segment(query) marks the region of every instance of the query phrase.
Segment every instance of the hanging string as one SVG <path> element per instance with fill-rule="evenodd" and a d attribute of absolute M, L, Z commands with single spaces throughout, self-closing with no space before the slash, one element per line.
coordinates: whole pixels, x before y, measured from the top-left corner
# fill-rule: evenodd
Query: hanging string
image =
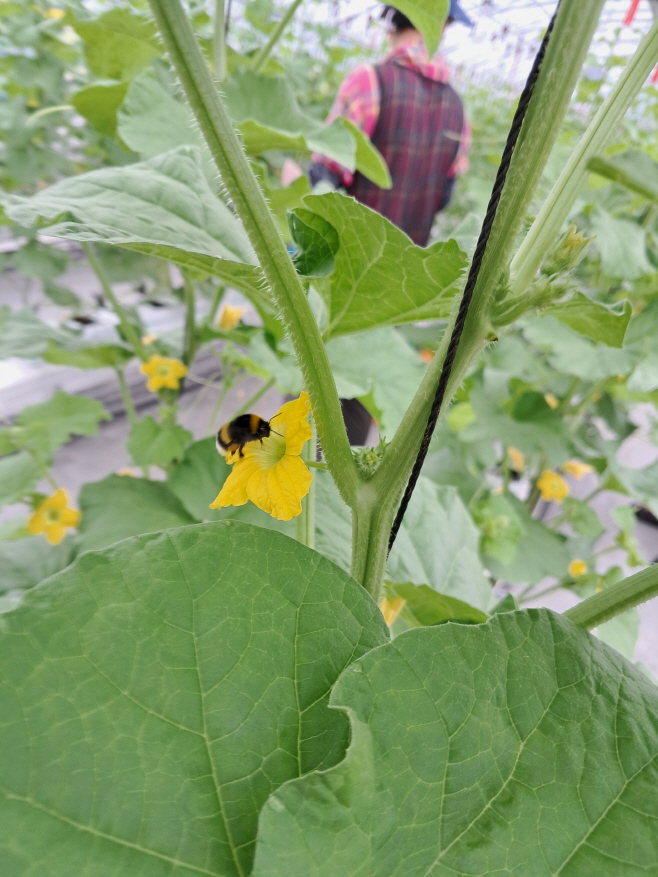
<path fill-rule="evenodd" d="M 388 551 L 392 548 L 422 468 L 444 399 L 454 362 L 485 251 L 500 200 L 513 153 L 534 89 L 559 7 L 559 2 L 546 31 L 519 101 L 507 139 L 478 241 L 474 253 L 455 324 L 452 333 L 425 431 L 408 483 L 390 533 Z"/>

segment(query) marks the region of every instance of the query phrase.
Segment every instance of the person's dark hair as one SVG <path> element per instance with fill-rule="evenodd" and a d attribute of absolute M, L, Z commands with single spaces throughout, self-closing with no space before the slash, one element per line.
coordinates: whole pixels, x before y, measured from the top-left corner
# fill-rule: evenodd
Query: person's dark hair
<path fill-rule="evenodd" d="M 388 5 L 385 6 L 381 17 L 386 19 L 393 29 L 398 32 L 408 29 L 416 29 L 412 23 L 403 13 L 393 7 L 393 6 Z"/>

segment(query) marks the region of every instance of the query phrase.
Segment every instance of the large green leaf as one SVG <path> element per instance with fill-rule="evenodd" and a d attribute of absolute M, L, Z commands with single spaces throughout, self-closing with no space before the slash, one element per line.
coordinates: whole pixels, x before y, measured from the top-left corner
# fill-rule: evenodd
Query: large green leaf
<path fill-rule="evenodd" d="M 104 548 L 128 537 L 181 526 L 196 522 L 178 499 L 163 483 L 125 476 L 111 475 L 101 481 L 84 484 L 79 497 L 81 516 L 79 531 L 82 550 Z"/>
<path fill-rule="evenodd" d="M 33 457 L 24 450 L 19 453 L 0 458 L 0 506 L 14 503 L 20 501 L 25 495 L 31 491 L 37 482 L 43 475 L 43 471 Z"/>
<path fill-rule="evenodd" d="M 290 782 L 272 795 L 262 810 L 253 877 L 494 877 L 583 877 L 596 874 L 637 877 L 655 872 L 658 817 L 658 690 L 638 669 L 569 621 L 544 609 L 498 615 L 482 626 L 450 624 L 410 631 L 363 657 L 343 674 L 332 691 L 331 703 L 348 711 L 353 736 L 346 759 L 335 768 Z"/>
<path fill-rule="evenodd" d="M 174 460 L 182 459 L 186 447 L 193 438 L 191 433 L 178 424 L 161 425 L 149 414 L 132 426 L 127 443 L 127 448 L 135 462 L 141 466 L 157 465 L 163 466 Z"/>
<path fill-rule="evenodd" d="M 609 306 L 594 301 L 578 291 L 568 301 L 554 303 L 545 313 L 555 316 L 558 320 L 571 328 L 593 340 L 617 348 L 622 347 L 627 327 L 631 317 L 632 309 L 630 301 L 626 300 Z"/>
<path fill-rule="evenodd" d="M 426 584 L 442 594 L 456 598 L 478 608 L 486 610 L 491 600 L 491 590 L 485 578 L 478 551 L 479 533 L 454 487 L 437 486 L 422 476 L 418 482 L 387 563 L 387 579 L 399 582 L 408 581 L 418 585 Z"/>
<path fill-rule="evenodd" d="M 50 457 L 58 447 L 67 442 L 73 435 L 96 435 L 100 421 L 111 419 L 109 414 L 101 403 L 88 397 L 77 395 L 70 395 L 58 390 L 48 401 L 24 408 L 17 418 L 17 424 L 23 431 L 17 441 Z"/>
<path fill-rule="evenodd" d="M 467 258 L 454 241 L 436 243 L 426 248 L 418 247 L 388 220 L 353 199 L 338 193 L 304 198 L 304 209 L 315 213 L 335 228 L 339 236 L 340 246 L 335 256 L 335 269 L 331 277 L 327 305 L 329 315 L 325 335 L 331 337 L 377 327 L 449 316 L 459 280 L 467 263 Z"/>
<path fill-rule="evenodd" d="M 29 198 L 5 195 L 3 201 L 7 215 L 21 224 L 32 225 L 41 220 L 50 221 L 63 220 L 47 230 L 49 234 L 73 240 L 96 241 L 119 245 L 160 257 L 224 278 L 245 291 L 255 291 L 262 301 L 264 294 L 257 291 L 261 276 L 245 233 L 231 212 L 213 193 L 202 171 L 198 149 L 182 147 L 144 162 L 122 167 L 105 168 L 65 179 Z"/>
<path fill-rule="evenodd" d="M 0 841 L 4 877 L 134 877 L 239 877 L 250 872 L 259 811 L 266 798 L 284 782 L 314 769 L 332 767 L 343 755 L 349 736 L 345 714 L 326 708 L 331 687 L 346 665 L 387 640 L 382 614 L 361 587 L 326 559 L 280 534 L 227 521 L 135 538 L 104 552 L 84 554 L 74 566 L 28 594 L 21 608 L 7 615 L 0 636 L 0 749 Z"/>
<path fill-rule="evenodd" d="M 128 82 L 108 84 L 95 84 L 82 89 L 74 94 L 72 98 L 72 103 L 78 113 L 102 134 L 112 137 L 117 133 L 117 113 L 125 98 L 128 88 Z"/>
<path fill-rule="evenodd" d="M 136 16 L 126 9 L 114 9 L 105 13 L 95 20 L 79 21 L 70 16 L 70 22 L 79 36 L 83 39 L 85 56 L 90 69 L 93 73 L 102 78 L 121 80 L 129 79 L 150 64 L 153 58 L 158 57 L 163 51 L 156 38 L 156 30 L 154 24 L 149 20 Z"/>

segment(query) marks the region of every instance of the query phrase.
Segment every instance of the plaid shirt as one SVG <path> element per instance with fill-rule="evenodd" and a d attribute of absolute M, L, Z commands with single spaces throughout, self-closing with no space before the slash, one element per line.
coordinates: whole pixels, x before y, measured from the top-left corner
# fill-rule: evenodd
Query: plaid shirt
<path fill-rule="evenodd" d="M 328 124 L 339 116 L 343 116 L 357 126 L 371 139 L 380 115 L 381 99 L 378 78 L 373 66 L 365 64 L 356 68 L 342 83 L 327 119 Z M 395 59 L 404 66 L 417 71 L 427 78 L 438 82 L 449 83 L 450 72 L 447 64 L 441 55 L 436 55 L 432 60 L 428 60 L 423 38 L 418 34 L 414 41 L 406 44 L 391 52 L 382 63 Z M 468 170 L 468 151 L 470 147 L 471 135 L 470 126 L 465 116 L 458 155 L 447 175 L 450 179 Z M 313 161 L 324 165 L 340 178 L 342 185 L 346 188 L 352 185 L 354 174 L 338 164 L 315 152 L 312 157 Z"/>

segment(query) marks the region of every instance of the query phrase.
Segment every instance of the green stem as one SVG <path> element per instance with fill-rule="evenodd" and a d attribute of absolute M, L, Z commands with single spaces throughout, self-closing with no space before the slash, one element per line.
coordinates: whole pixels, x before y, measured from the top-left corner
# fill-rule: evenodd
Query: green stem
<path fill-rule="evenodd" d="M 587 164 L 589 159 L 600 153 L 617 128 L 627 110 L 647 79 L 658 59 L 658 20 L 645 36 L 579 142 L 541 209 L 511 264 L 510 294 L 514 296 L 521 295 L 527 288 L 567 217 L 587 177 Z"/>
<path fill-rule="evenodd" d="M 225 293 L 226 287 L 220 284 L 217 288 L 214 295 L 209 312 L 208 313 L 205 321 L 208 326 L 213 326 L 215 321 L 218 309 L 222 299 Z"/>
<path fill-rule="evenodd" d="M 222 383 L 220 391 L 217 399 L 212 411 L 206 430 L 206 434 L 210 435 L 214 433 L 214 428 L 218 414 L 233 383 L 233 379 L 235 372 L 232 366 L 223 361 Z"/>
<path fill-rule="evenodd" d="M 184 276 L 184 291 L 186 310 L 185 318 L 183 351 L 182 362 L 189 368 L 193 361 L 196 351 L 195 301 L 195 291 L 193 282 L 186 276 Z"/>
<path fill-rule="evenodd" d="M 280 236 L 261 190 L 207 68 L 182 6 L 180 0 L 149 0 L 156 22 L 194 114 L 221 175 L 222 181 L 251 241 L 277 307 L 292 341 L 309 395 L 323 452 L 342 497 L 351 506 L 355 505 L 357 489 L 360 479 L 349 445 L 335 384 L 319 331 L 302 285 Z"/>
<path fill-rule="evenodd" d="M 91 267 L 100 282 L 104 295 L 110 303 L 119 321 L 125 337 L 132 346 L 135 353 L 144 362 L 149 358 L 138 334 L 130 322 L 124 309 L 112 290 L 109 280 L 91 244 L 87 242 L 82 242 L 82 246 Z"/>
<path fill-rule="evenodd" d="M 593 595 L 565 612 L 564 616 L 580 626 L 589 630 L 611 619 L 627 610 L 647 601 L 658 595 L 658 565 L 653 565 L 600 592 Z"/>
<path fill-rule="evenodd" d="M 293 0 L 281 20 L 272 33 L 267 43 L 259 51 L 255 56 L 252 68 L 255 72 L 260 72 L 272 50 L 280 38 L 283 32 L 294 15 L 297 9 L 301 4 L 302 0 Z"/>
<path fill-rule="evenodd" d="M 214 76 L 220 82 L 226 79 L 227 71 L 226 33 L 225 16 L 225 0 L 215 0 L 214 25 L 213 56 Z"/>
<path fill-rule="evenodd" d="M 488 341 L 495 337 L 491 324 L 490 314 L 501 286 L 514 242 L 523 222 L 552 147 L 556 139 L 591 41 L 604 0 L 562 0 L 554 28 L 514 153 L 485 253 L 440 416 L 445 413 L 453 394 Z M 376 503 L 365 502 L 362 507 L 369 520 L 362 523 L 353 519 L 353 557 L 352 573 L 372 595 L 379 594 L 385 562 L 388 533 L 382 531 L 392 519 L 390 505 L 397 506 L 418 450 L 426 425 L 454 320 L 454 316 L 421 385 L 369 486 L 377 491 Z"/>
<path fill-rule="evenodd" d="M 327 467 L 326 464 L 318 461 L 309 460 L 305 460 L 306 465 L 310 468 L 315 468 L 315 469 L 327 471 Z"/>
<path fill-rule="evenodd" d="M 129 422 L 133 427 L 137 421 L 136 411 L 133 399 L 126 381 L 124 371 L 117 367 L 116 372 L 119 384 L 124 405 L 124 409 Z"/>
<path fill-rule="evenodd" d="M 45 480 L 47 480 L 51 487 L 56 491 L 60 489 L 58 484 L 50 471 L 49 467 L 45 465 L 39 456 L 39 454 L 35 451 L 28 449 L 28 451 L 34 460 L 41 473 Z"/>
<path fill-rule="evenodd" d="M 310 548 L 314 548 L 315 544 L 315 495 L 316 483 L 314 478 L 311 483 L 308 495 L 302 501 L 302 511 L 296 520 L 297 529 L 296 534 L 297 541 L 298 541 Z M 302 450 L 301 457 L 307 465 L 314 461 L 317 445 L 315 431 L 312 425 L 312 439 L 306 443 Z"/>

